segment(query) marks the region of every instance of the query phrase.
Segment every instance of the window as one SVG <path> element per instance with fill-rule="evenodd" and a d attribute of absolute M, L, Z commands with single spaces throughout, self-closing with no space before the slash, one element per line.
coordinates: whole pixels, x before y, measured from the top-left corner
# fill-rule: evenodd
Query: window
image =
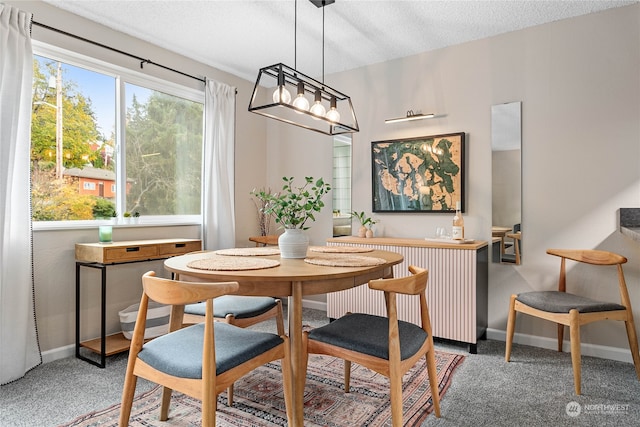
<path fill-rule="evenodd" d="M 203 124 L 203 93 L 73 54 L 44 47 L 34 48 L 34 67 L 31 152 L 32 172 L 32 208 L 34 221 L 96 220 L 136 212 L 145 217 L 163 218 L 169 221 L 201 214 L 201 179 Z"/>
<path fill-rule="evenodd" d="M 124 159 L 127 166 L 126 184 L 127 192 L 127 207 L 130 212 L 138 211 L 144 215 L 192 215 L 200 213 L 201 196 L 200 187 L 201 179 L 203 119 L 203 105 L 161 92 L 130 84 L 125 84 L 127 118 L 125 127 L 126 155 Z"/>

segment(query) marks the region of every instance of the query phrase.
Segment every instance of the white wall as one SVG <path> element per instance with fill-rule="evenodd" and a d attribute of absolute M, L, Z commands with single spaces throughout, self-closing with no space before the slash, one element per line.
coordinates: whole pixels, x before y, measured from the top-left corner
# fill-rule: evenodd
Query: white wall
<path fill-rule="evenodd" d="M 353 135 L 353 209 L 371 212 L 371 141 L 457 132 L 467 132 L 467 196 L 466 232 L 470 237 L 489 240 L 491 223 L 491 105 L 522 100 L 523 152 L 523 265 L 518 267 L 494 265 L 490 267 L 489 328 L 504 331 L 510 293 L 534 289 L 548 289 L 555 286 L 560 262 L 544 252 L 551 247 L 592 248 L 616 251 L 630 259 L 625 271 L 634 307 L 640 313 L 640 246 L 617 232 L 618 207 L 640 207 L 640 5 L 635 5 L 548 24 L 325 77 L 327 84 L 352 96 L 361 131 Z M 280 161 L 269 162 L 269 180 L 283 174 L 298 176 L 305 174 L 331 176 L 330 144 L 308 133 L 275 125 L 269 128 L 269 156 Z M 450 225 L 451 216 L 438 214 L 377 214 L 387 236 L 419 238 L 433 234 L 437 225 Z M 623 324 L 605 323 L 582 327 L 583 343 L 628 348 Z M 599 276 L 578 272 L 568 280 L 591 296 L 616 299 L 615 277 L 613 287 L 602 289 Z M 555 327 L 540 321 L 521 318 L 516 331 L 534 336 L 527 341 L 546 346 L 545 338 L 555 335 Z M 438 113 L 441 118 L 385 126 L 384 119 L 403 115 L 409 109 Z M 325 224 L 332 211 L 328 208 L 312 231 L 312 239 L 319 244 L 331 231 Z"/>

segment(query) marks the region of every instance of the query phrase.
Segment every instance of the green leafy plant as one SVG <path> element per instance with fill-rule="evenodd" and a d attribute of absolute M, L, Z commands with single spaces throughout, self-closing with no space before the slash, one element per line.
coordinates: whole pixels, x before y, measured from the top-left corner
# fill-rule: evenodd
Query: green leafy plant
<path fill-rule="evenodd" d="M 133 215 L 130 212 L 126 211 L 125 211 L 123 215 L 125 218 L 129 218 Z"/>
<path fill-rule="evenodd" d="M 264 214 L 273 214 L 275 222 L 281 225 L 281 227 L 291 229 L 296 228 L 304 230 L 310 229 L 305 225 L 308 220 L 315 221 L 314 213 L 319 212 L 325 205 L 321 198 L 331 190 L 331 186 L 321 178 L 316 180 L 312 177 L 305 177 L 305 184 L 299 187 L 293 185 L 293 177 L 283 177 L 284 185 L 281 192 L 273 194 L 267 192 L 263 190 L 259 191 L 254 190 L 251 194 L 264 202 Z"/>
<path fill-rule="evenodd" d="M 370 228 L 378 222 L 372 218 L 367 216 L 365 212 L 363 211 L 361 212 L 353 211 L 350 213 L 352 217 L 358 219 L 362 227 Z"/>
<path fill-rule="evenodd" d="M 140 212 L 136 211 L 135 211 L 132 216 L 135 218 L 139 218 L 140 216 Z"/>

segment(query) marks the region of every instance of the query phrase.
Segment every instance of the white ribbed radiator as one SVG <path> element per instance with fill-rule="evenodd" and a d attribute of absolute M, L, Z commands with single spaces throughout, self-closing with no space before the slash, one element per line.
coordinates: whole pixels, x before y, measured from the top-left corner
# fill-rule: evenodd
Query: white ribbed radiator
<path fill-rule="evenodd" d="M 409 276 L 408 265 L 415 265 L 430 270 L 426 294 L 434 336 L 447 339 L 473 344 L 477 343 L 478 330 L 486 320 L 486 276 L 479 281 L 484 283 L 484 291 L 479 297 L 477 292 L 478 270 L 478 250 L 403 246 L 329 241 L 329 245 L 345 244 L 401 253 L 405 258 L 401 264 L 394 266 L 394 277 Z M 348 290 L 327 294 L 327 315 L 331 318 L 339 318 L 347 312 L 361 312 L 385 316 L 384 295 L 379 291 L 374 291 L 363 285 Z M 398 312 L 400 319 L 420 325 L 419 305 L 413 296 L 402 295 L 398 296 Z"/>

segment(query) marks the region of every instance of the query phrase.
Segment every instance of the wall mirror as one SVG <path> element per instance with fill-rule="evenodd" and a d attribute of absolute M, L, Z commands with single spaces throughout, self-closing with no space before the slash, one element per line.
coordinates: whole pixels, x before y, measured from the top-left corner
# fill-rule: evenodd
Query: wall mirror
<path fill-rule="evenodd" d="M 352 140 L 351 135 L 335 135 L 333 142 L 333 184 L 332 188 L 333 200 L 333 237 L 351 236 L 351 202 Z"/>
<path fill-rule="evenodd" d="M 493 106 L 491 111 L 492 147 L 492 262 L 520 265 L 522 261 L 522 242 L 523 236 L 522 223 L 522 159 L 521 102 L 513 102 Z"/>

